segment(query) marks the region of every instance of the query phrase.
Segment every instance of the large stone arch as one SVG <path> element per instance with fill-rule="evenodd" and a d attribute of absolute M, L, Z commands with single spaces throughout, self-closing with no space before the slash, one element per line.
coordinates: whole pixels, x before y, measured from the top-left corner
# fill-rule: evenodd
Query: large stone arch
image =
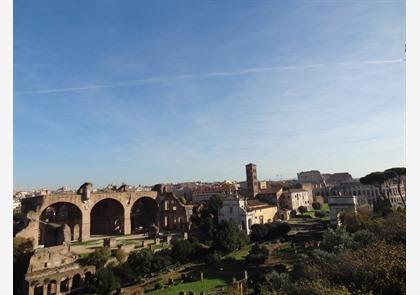
<path fill-rule="evenodd" d="M 90 235 L 107 235 L 124 234 L 125 218 L 125 209 L 123 204 L 119 201 L 113 198 L 104 198 L 96 203 L 92 208 L 90 212 Z"/>
<path fill-rule="evenodd" d="M 131 229 L 130 233 L 138 233 L 143 231 L 147 231 L 151 228 L 155 228 L 158 224 L 158 205 L 155 199 L 146 196 L 137 199 L 132 205 L 130 211 L 130 219 Z"/>
<path fill-rule="evenodd" d="M 80 240 L 81 234 L 83 214 L 79 207 L 73 203 L 60 201 L 60 202 L 53 203 L 47 206 L 40 212 L 39 221 L 39 244 L 46 246 L 44 247 L 59 245 L 65 241 Z"/>

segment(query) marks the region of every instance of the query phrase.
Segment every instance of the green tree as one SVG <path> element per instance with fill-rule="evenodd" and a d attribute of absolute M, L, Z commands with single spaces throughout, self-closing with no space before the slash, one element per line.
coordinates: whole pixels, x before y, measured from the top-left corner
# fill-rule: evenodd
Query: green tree
<path fill-rule="evenodd" d="M 377 187 L 379 191 L 379 193 L 383 201 L 385 201 L 385 206 L 390 207 L 391 207 L 391 203 L 389 198 L 386 193 L 385 195 L 384 188 L 384 184 L 385 186 L 388 180 L 388 179 L 387 175 L 383 172 L 373 172 L 363 177 L 359 180 L 362 184 L 367 185 L 371 185 Z"/>
<path fill-rule="evenodd" d="M 237 224 L 231 221 L 229 222 L 223 221 L 220 225 L 217 231 L 216 230 L 213 244 L 213 248 L 218 251 L 224 254 L 231 252 L 240 248 L 249 242 L 249 239 L 245 233 L 240 230 Z"/>
<path fill-rule="evenodd" d="M 318 202 L 313 202 L 312 205 L 313 209 L 316 210 L 321 210 L 321 204 Z"/>
<path fill-rule="evenodd" d="M 179 261 L 180 263 L 184 263 L 188 262 L 191 257 L 195 252 L 195 245 L 191 242 L 188 240 L 177 240 L 172 243 L 171 256 L 174 262 L 175 261 Z"/>
<path fill-rule="evenodd" d="M 266 237 L 268 233 L 268 227 L 263 224 L 253 224 L 251 227 L 250 239 L 252 242 L 263 241 Z"/>
<path fill-rule="evenodd" d="M 221 194 L 216 194 L 212 196 L 211 196 L 210 200 L 209 198 L 208 207 L 209 213 L 212 214 L 216 223 L 218 222 L 218 213 L 221 208 L 222 208 L 223 204 L 223 199 Z"/>
<path fill-rule="evenodd" d="M 89 254 L 86 260 L 87 264 L 96 266 L 97 270 L 103 268 L 106 262 L 107 262 L 111 255 L 111 251 L 109 247 L 102 247 L 98 249 L 97 249 L 92 253 Z"/>
<path fill-rule="evenodd" d="M 150 249 L 144 249 L 135 252 L 131 252 L 129 256 L 128 255 L 127 263 L 135 276 L 140 277 L 150 272 L 153 255 Z"/>
<path fill-rule="evenodd" d="M 246 259 L 247 262 L 256 265 L 254 266 L 258 266 L 264 263 L 267 259 L 269 255 L 269 253 L 268 249 L 264 246 L 262 246 L 257 243 L 253 245 L 249 253 L 246 258 Z"/>
<path fill-rule="evenodd" d="M 108 268 L 103 268 L 99 270 L 98 270 L 95 275 L 91 284 L 89 284 L 88 291 L 88 293 L 101 294 L 112 294 L 114 290 L 120 288 L 120 282 L 117 276 L 115 276 L 112 270 Z"/>

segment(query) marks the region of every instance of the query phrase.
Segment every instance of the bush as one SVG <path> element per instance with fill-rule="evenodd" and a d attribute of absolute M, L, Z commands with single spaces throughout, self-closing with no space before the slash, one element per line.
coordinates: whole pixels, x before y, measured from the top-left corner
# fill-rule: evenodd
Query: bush
<path fill-rule="evenodd" d="M 256 245 L 253 245 L 249 253 L 246 258 L 246 261 L 249 263 L 254 264 L 257 266 L 264 263 L 268 257 L 269 253 L 268 249 L 264 246 L 260 246 L 259 244 L 254 244 Z"/>
<path fill-rule="evenodd" d="M 316 210 L 321 210 L 321 204 L 318 202 L 313 202 L 312 205 L 313 209 Z"/>
<path fill-rule="evenodd" d="M 323 218 L 327 215 L 326 214 L 325 212 L 320 210 L 316 210 L 315 213 L 315 217 L 322 218 Z"/>
<path fill-rule="evenodd" d="M 260 224 L 256 224 L 252 225 L 251 229 L 251 233 L 250 237 L 251 241 L 256 242 L 272 239 L 273 239 L 285 236 L 291 229 L 290 225 L 286 223 L 278 222 L 272 222 L 274 223 Z"/>
<path fill-rule="evenodd" d="M 96 266 L 97 270 L 103 268 L 106 262 L 107 262 L 111 255 L 111 251 L 109 247 L 102 247 L 98 249 L 97 249 L 92 253 L 89 254 L 86 260 L 86 264 Z"/>
<path fill-rule="evenodd" d="M 186 263 L 195 252 L 195 245 L 191 242 L 188 240 L 177 240 L 173 242 L 171 252 L 171 256 L 173 260 L 173 261 L 177 261 L 181 263 Z"/>
<path fill-rule="evenodd" d="M 157 282 L 156 284 L 155 282 L 154 289 L 157 290 L 164 288 L 163 287 L 162 283 L 161 282 Z"/>
<path fill-rule="evenodd" d="M 299 206 L 298 209 L 299 213 L 303 214 L 304 213 L 308 212 L 308 208 L 305 206 Z"/>
<path fill-rule="evenodd" d="M 142 276 L 145 274 L 149 273 L 151 269 L 151 264 L 153 255 L 150 249 L 142 249 L 142 250 L 130 253 L 130 254 L 127 260 L 127 263 L 133 272 L 134 277 L 135 276 Z"/>
<path fill-rule="evenodd" d="M 215 252 L 207 255 L 205 259 L 206 264 L 211 265 L 220 264 L 220 263 L 222 260 L 222 256 L 216 252 Z"/>
<path fill-rule="evenodd" d="M 115 276 L 111 269 L 107 268 L 103 268 L 96 272 L 96 273 L 92 283 L 89 286 L 89 291 L 96 294 L 111 294 L 113 293 L 111 292 L 120 287 L 120 283 L 118 277 Z"/>
<path fill-rule="evenodd" d="M 115 256 L 118 261 L 119 262 L 121 263 L 126 259 L 127 255 L 122 249 L 118 249 L 115 253 Z"/>
<path fill-rule="evenodd" d="M 250 240 L 253 242 L 261 241 L 265 239 L 268 233 L 268 228 L 266 225 L 262 224 L 253 224 L 251 227 L 251 228 Z"/>

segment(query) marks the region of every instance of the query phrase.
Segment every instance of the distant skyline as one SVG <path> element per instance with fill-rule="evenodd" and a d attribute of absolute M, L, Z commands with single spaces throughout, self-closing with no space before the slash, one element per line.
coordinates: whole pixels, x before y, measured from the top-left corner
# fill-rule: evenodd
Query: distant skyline
<path fill-rule="evenodd" d="M 321 173 L 349 172 L 355 177 L 397 166 L 405 166 L 405 1 L 214 1 L 210 2 L 182 1 L 74 1 L 68 2 L 15 0 L 14 9 L 14 187 L 25 189 L 45 187 L 52 189 L 65 185 L 75 188 L 89 180 L 98 188 L 112 182 L 150 185 L 162 182 L 245 180 L 245 164 L 252 162 L 257 164 L 258 179 L 295 178 L 297 172 L 320 169 Z"/>

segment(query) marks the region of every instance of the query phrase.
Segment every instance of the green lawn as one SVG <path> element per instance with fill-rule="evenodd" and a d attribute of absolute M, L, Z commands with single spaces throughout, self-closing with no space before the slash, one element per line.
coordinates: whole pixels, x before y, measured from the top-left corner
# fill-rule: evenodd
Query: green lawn
<path fill-rule="evenodd" d="M 177 294 L 182 291 L 186 292 L 191 291 L 195 292 L 195 294 L 199 294 L 203 291 L 207 293 L 210 291 L 223 287 L 227 285 L 226 281 L 222 279 L 218 279 L 214 278 L 215 279 L 205 279 L 202 281 L 190 282 L 171 286 L 167 286 L 163 289 L 147 292 L 147 294 L 154 295 L 173 294 Z"/>
<path fill-rule="evenodd" d="M 326 204 L 322 204 L 321 209 L 323 211 L 329 211 L 329 205 L 325 203 Z"/>
<path fill-rule="evenodd" d="M 245 260 L 245 258 L 248 254 L 252 246 L 252 244 L 248 244 L 250 245 L 247 245 L 242 248 L 227 255 L 226 258 L 233 258 L 237 260 Z"/>
<path fill-rule="evenodd" d="M 146 288 L 146 293 L 152 295 L 173 294 L 177 294 L 182 291 L 189 292 L 187 291 L 192 291 L 197 295 L 204 291 L 204 292 L 208 293 L 215 290 L 227 286 L 231 282 L 234 275 L 228 271 L 222 271 L 214 269 L 203 269 L 204 277 L 203 281 L 188 282 L 184 283 L 178 283 L 177 285 L 173 285 L 169 286 L 165 284 L 168 282 L 160 282 L 164 285 L 165 289 L 147 291 L 154 287 L 154 283 Z M 198 269 L 192 272 L 198 277 Z"/>

